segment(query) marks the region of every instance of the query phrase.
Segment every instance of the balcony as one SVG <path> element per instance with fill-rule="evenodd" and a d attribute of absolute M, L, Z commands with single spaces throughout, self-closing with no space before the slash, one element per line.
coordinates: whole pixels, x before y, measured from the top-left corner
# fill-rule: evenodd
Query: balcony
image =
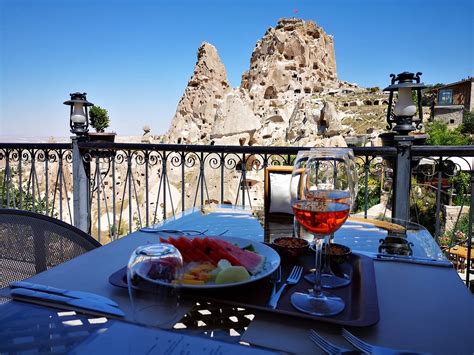
<path fill-rule="evenodd" d="M 263 204 L 264 170 L 269 165 L 291 165 L 298 150 L 310 148 L 288 147 L 257 147 L 105 143 L 79 142 L 76 156 L 71 144 L 26 144 L 0 143 L 1 207 L 32 210 L 55 217 L 68 223 L 81 226 L 102 243 L 107 243 L 142 227 L 154 224 L 189 208 L 210 203 L 228 204 L 260 208 Z M 356 210 L 361 215 L 383 214 L 390 218 L 392 202 L 404 198 L 393 191 L 398 179 L 405 177 L 403 184 L 410 186 L 410 220 L 424 225 L 442 247 L 448 249 L 451 245 L 469 242 L 472 231 L 456 232 L 469 218 L 469 197 L 473 188 L 472 160 L 474 156 L 474 146 L 414 146 L 411 150 L 412 172 L 411 177 L 393 169 L 393 161 L 402 153 L 393 147 L 354 148 L 359 172 L 359 192 Z M 82 169 L 86 180 L 81 191 L 79 182 L 74 180 L 75 158 L 80 162 L 75 169 Z M 461 176 L 466 180 L 462 195 L 457 195 L 452 182 Z M 454 200 L 459 205 L 454 216 L 445 214 Z M 450 230 L 445 230 L 446 219 L 451 219 Z M 462 272 L 469 274 L 470 266 L 468 262 L 467 269 Z M 82 203 L 82 211 L 76 208 Z"/>

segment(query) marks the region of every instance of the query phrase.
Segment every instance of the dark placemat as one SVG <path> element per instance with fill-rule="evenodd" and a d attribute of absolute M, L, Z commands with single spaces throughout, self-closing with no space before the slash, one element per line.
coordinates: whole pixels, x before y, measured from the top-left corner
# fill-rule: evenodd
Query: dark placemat
<path fill-rule="evenodd" d="M 219 302 L 236 306 L 273 312 L 349 326 L 368 326 L 377 323 L 379 319 L 379 312 L 374 267 L 372 259 L 360 254 L 352 253 L 346 262 L 335 267 L 335 273 L 343 272 L 351 276 L 352 281 L 350 285 L 342 288 L 325 291 L 342 298 L 346 304 L 344 311 L 336 316 L 328 317 L 317 317 L 297 311 L 290 303 L 291 294 L 297 291 L 306 292 L 313 287 L 302 277 L 298 284 L 287 287 L 280 300 L 277 309 L 271 309 L 266 306 L 270 297 L 273 286 L 270 282 L 268 277 L 255 282 L 244 285 L 225 288 L 196 290 L 198 289 L 183 289 L 182 293 L 184 297 Z M 127 288 L 126 268 L 124 267 L 110 276 L 109 281 L 112 285 Z M 314 253 L 309 253 L 300 257 L 296 262 L 304 267 L 306 274 L 314 265 Z M 295 260 L 288 261 L 283 258 L 281 263 L 282 271 L 282 281 L 286 279 L 295 264 Z"/>

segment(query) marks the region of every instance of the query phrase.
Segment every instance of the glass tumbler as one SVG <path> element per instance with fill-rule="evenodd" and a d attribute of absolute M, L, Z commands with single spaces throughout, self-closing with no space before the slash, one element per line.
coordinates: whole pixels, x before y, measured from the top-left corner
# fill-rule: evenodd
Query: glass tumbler
<path fill-rule="evenodd" d="M 135 249 L 130 258 L 127 268 L 127 280 L 129 295 L 131 301 L 133 316 L 133 320 L 137 323 L 149 326 L 154 326 L 164 328 L 171 328 L 178 320 L 179 296 L 179 292 L 183 269 L 183 260 L 181 254 L 173 245 L 164 243 L 141 246 Z"/>

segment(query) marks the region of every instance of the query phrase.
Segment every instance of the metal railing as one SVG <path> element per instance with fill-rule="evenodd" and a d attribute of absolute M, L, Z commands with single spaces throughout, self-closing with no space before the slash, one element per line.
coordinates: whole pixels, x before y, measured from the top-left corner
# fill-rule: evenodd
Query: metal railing
<path fill-rule="evenodd" d="M 50 215 L 72 224 L 78 224 L 78 216 L 86 219 L 87 231 L 103 243 L 110 241 L 144 226 L 148 226 L 187 208 L 212 202 L 255 207 L 263 203 L 264 169 L 271 165 L 291 165 L 298 151 L 311 148 L 295 147 L 223 146 L 148 144 L 97 143 L 82 141 L 71 144 L 0 144 L 0 187 L 1 207 L 27 209 Z M 457 215 L 456 225 L 461 219 L 461 213 L 468 210 L 468 196 L 473 195 L 474 181 L 472 162 L 474 155 L 474 146 L 456 147 L 434 146 L 411 146 L 408 153 L 398 147 L 354 147 L 360 178 L 359 210 L 366 216 L 371 213 L 369 208 L 381 198 L 387 205 L 405 200 L 407 207 L 411 199 L 410 216 L 412 220 L 425 223 L 437 240 L 442 236 L 442 207 L 453 193 L 446 185 L 453 186 L 452 180 L 463 171 L 468 177 L 468 186 L 463 193 L 465 205 Z M 401 159 L 407 159 L 412 171 L 411 176 L 397 168 Z M 86 179 L 82 190 L 78 189 L 77 167 L 83 169 Z M 435 207 L 430 210 L 424 210 L 422 201 L 431 195 Z M 466 238 L 470 247 L 472 232 L 472 211 L 469 215 L 469 228 Z M 462 161 L 450 162 L 449 157 L 456 157 Z M 83 202 L 79 210 L 77 201 Z"/>
<path fill-rule="evenodd" d="M 130 232 L 137 228 L 151 224 L 191 207 L 211 202 L 254 207 L 263 203 L 264 169 L 271 165 L 292 165 L 292 161 L 299 150 L 311 148 L 285 147 L 253 147 L 146 144 L 110 144 L 82 143 L 80 146 L 93 183 L 91 198 L 93 211 L 102 211 L 100 215 L 111 216 L 106 219 L 97 219 L 91 230 L 101 236 L 105 226 L 110 232 L 110 238 L 115 239 L 118 235 Z M 365 186 L 370 176 L 380 177 L 383 171 L 383 158 L 394 157 L 396 149 L 387 147 L 379 148 L 359 148 L 355 150 Z M 366 196 L 364 206 L 366 211 L 368 206 Z"/>
<path fill-rule="evenodd" d="M 30 144 L 0 143 L 0 207 L 5 208 L 13 208 L 29 210 L 52 216 L 72 224 L 72 207 L 70 203 L 73 184 L 71 172 L 72 168 L 72 155 L 71 144 Z"/>

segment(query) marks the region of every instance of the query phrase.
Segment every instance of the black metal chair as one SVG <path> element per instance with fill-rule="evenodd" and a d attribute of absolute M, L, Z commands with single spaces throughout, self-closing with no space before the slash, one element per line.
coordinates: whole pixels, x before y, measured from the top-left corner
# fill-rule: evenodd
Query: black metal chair
<path fill-rule="evenodd" d="M 11 209 L 0 209 L 0 288 L 8 286 L 10 282 L 24 279 L 46 270 L 100 246 L 99 242 L 86 233 L 73 226 L 51 217 L 27 211 Z"/>

